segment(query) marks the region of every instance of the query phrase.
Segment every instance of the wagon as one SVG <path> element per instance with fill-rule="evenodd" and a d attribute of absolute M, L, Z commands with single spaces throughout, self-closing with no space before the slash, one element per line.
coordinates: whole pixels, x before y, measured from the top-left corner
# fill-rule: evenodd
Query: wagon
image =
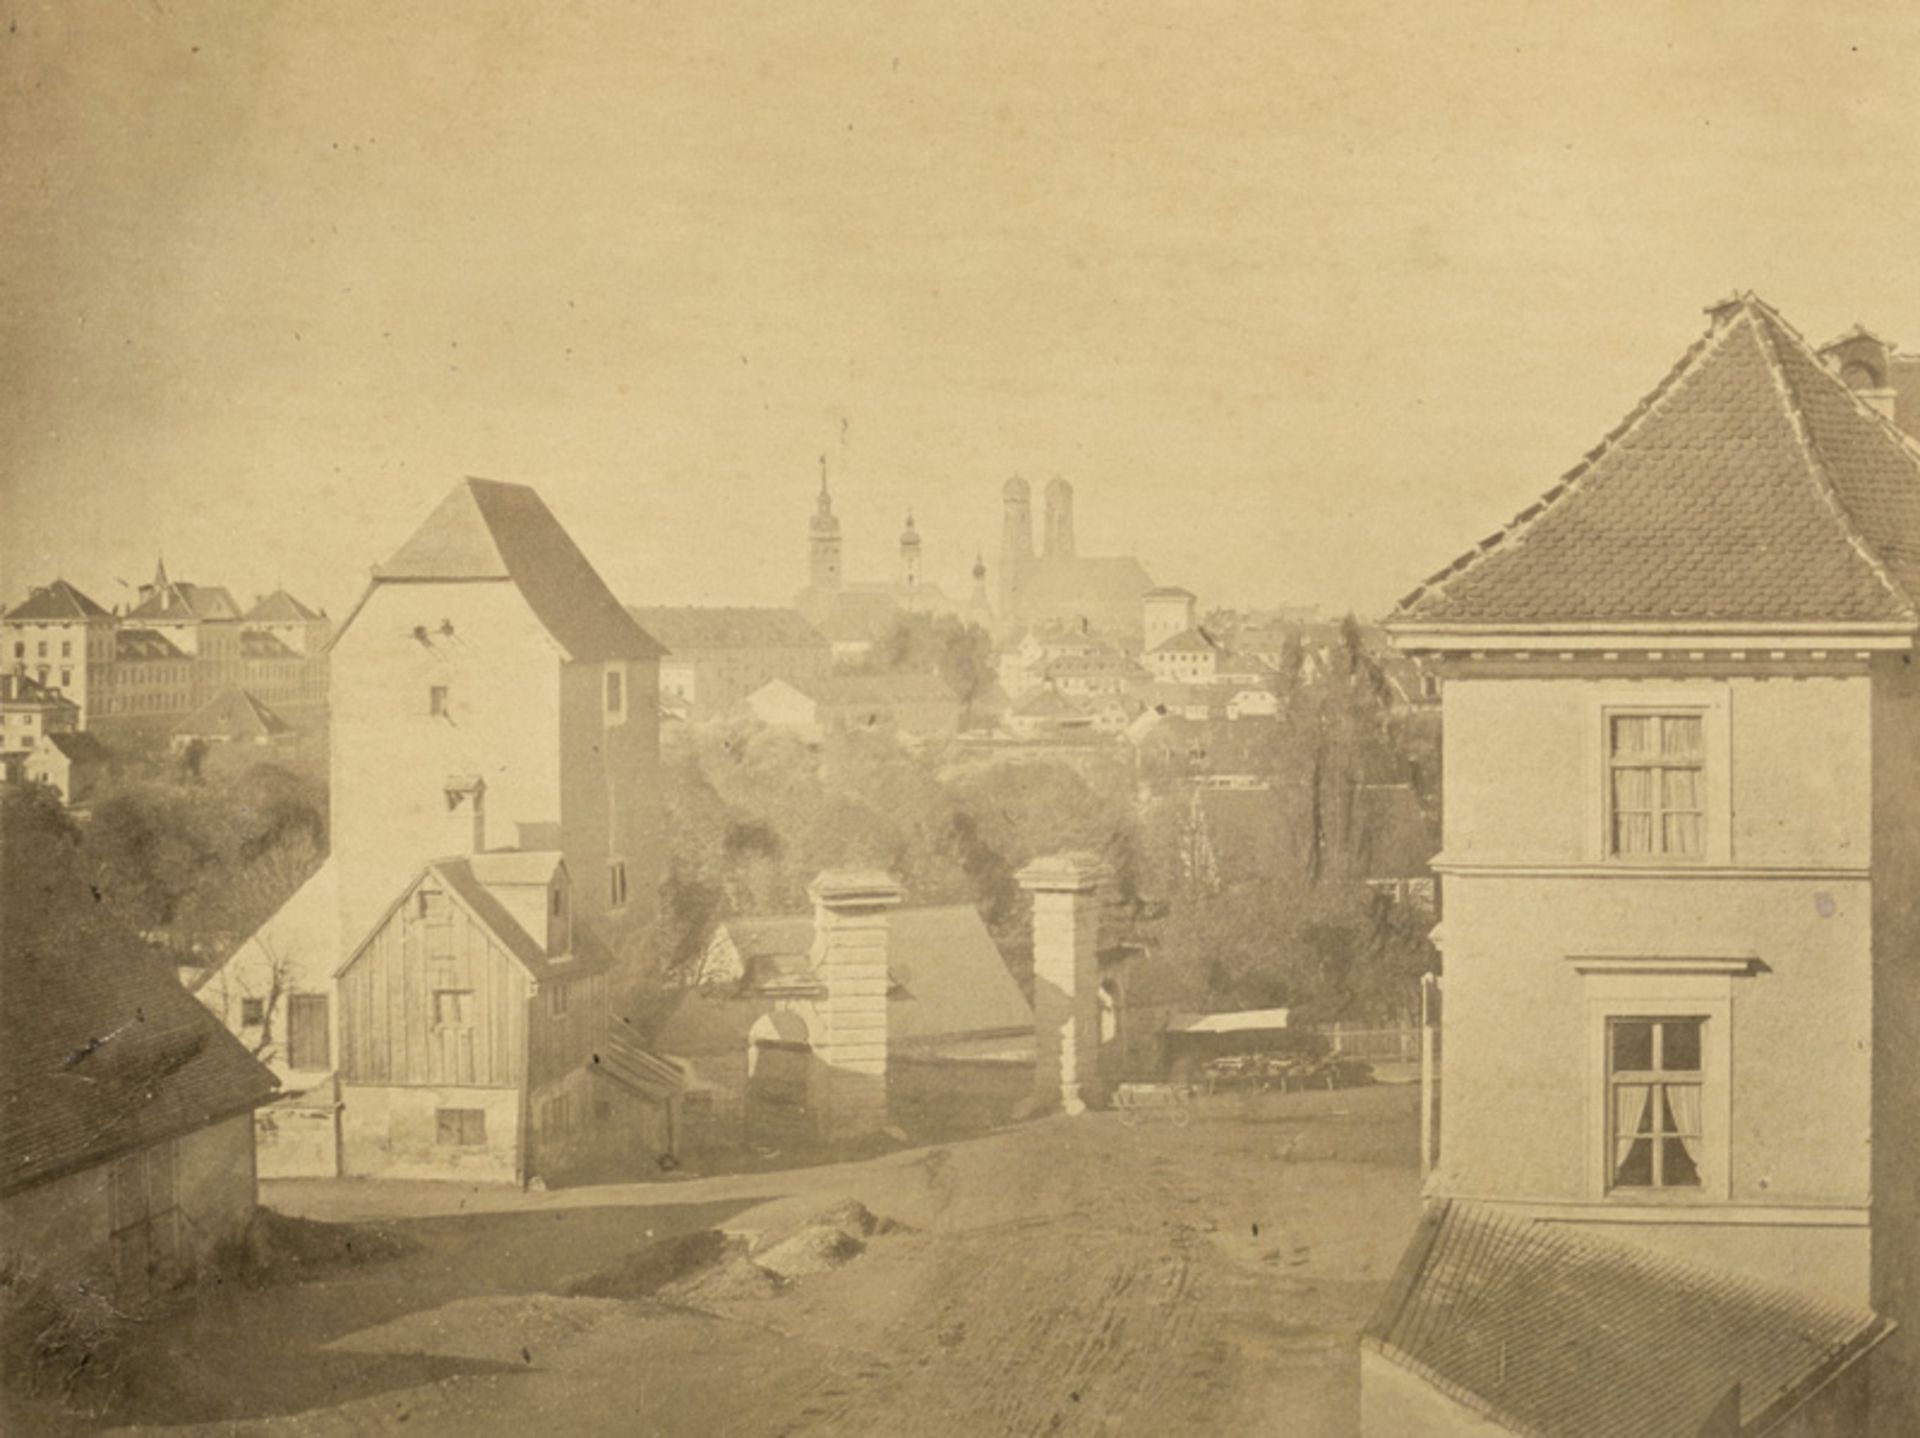
<path fill-rule="evenodd" d="M 1155 1083 L 1118 1084 L 1113 1093 L 1113 1105 L 1122 1123 L 1130 1127 L 1138 1124 L 1148 1111 L 1161 1110 L 1177 1126 L 1185 1126 L 1191 1119 L 1191 1089 L 1183 1085 Z"/>

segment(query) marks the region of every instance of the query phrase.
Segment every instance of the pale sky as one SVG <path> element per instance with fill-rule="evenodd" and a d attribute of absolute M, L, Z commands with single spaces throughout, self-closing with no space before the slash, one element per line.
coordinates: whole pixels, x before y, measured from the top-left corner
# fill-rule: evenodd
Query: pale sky
<path fill-rule="evenodd" d="M 1130 551 L 1210 603 L 1310 602 L 1376 613 L 1552 483 L 1654 384 L 1705 324 L 1700 307 L 1734 287 L 1755 289 L 1818 342 L 1860 321 L 1919 350 L 1920 5 L 1820 7 L 1797 0 L 1578 3 L 1175 0 L 719 4 L 706 0 L 326 0 L 278 6 L 157 0 L 0 0 L 0 598 L 63 574 L 107 604 L 126 600 L 162 548 L 173 575 L 252 595 L 280 582 L 339 615 L 380 560 L 464 473 L 534 483 L 620 595 L 633 603 L 785 603 L 805 576 L 805 528 L 822 452 L 829 456 L 852 577 L 890 576 L 902 515 L 916 512 L 932 578 L 962 593 L 976 546 L 996 560 L 999 485 L 1009 474 L 1074 481 L 1082 551 Z"/>

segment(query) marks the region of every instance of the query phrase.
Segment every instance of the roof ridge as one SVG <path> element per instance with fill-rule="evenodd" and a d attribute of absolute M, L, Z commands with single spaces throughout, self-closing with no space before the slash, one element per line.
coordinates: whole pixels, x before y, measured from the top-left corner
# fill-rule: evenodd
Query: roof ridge
<path fill-rule="evenodd" d="M 1712 326 L 1694 342 L 1651 390 L 1646 393 L 1609 432 L 1537 499 L 1484 540 L 1429 577 L 1398 601 L 1388 620 L 1410 609 L 1412 605 L 1467 572 L 1481 557 L 1509 541 L 1523 544 L 1527 532 L 1549 511 L 1572 494 L 1606 457 L 1679 386 L 1687 373 L 1724 344 L 1733 326 Z"/>
<path fill-rule="evenodd" d="M 1780 337 L 1773 326 L 1783 329 L 1805 349 L 1805 338 L 1750 290 L 1742 299 L 1743 319 L 1753 327 L 1776 389 L 1780 395 L 1810 477 L 1849 544 L 1873 572 L 1888 592 L 1912 615 L 1920 618 L 1920 607 L 1893 577 L 1882 558 L 1862 533 L 1836 487 L 1827 461 L 1816 445 L 1799 396 L 1786 372 L 1779 349 Z M 1809 350 L 1809 357 L 1822 375 L 1828 373 Z M 1861 408 L 1871 408 L 1855 398 Z M 1852 396 L 1852 389 L 1842 386 Z"/>

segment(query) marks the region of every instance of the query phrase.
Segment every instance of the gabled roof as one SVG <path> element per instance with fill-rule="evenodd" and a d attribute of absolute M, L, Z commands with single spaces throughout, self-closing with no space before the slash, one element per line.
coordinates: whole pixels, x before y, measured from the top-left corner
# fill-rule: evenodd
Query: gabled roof
<path fill-rule="evenodd" d="M 239 608 L 228 589 L 218 586 L 201 586 L 186 582 L 169 581 L 152 589 L 128 614 L 128 618 L 168 622 L 184 622 L 204 620 L 233 620 L 241 617 Z"/>
<path fill-rule="evenodd" d="M 795 609 L 731 607 L 627 607 L 628 615 L 671 653 L 702 649 L 751 648 L 793 648 L 826 649 L 829 641 Z"/>
<path fill-rule="evenodd" d="M 969 906 L 894 909 L 888 916 L 888 970 L 894 988 L 888 1010 L 889 1041 L 931 1043 L 964 1035 L 1032 1030 L 1033 1014 L 979 914 Z M 753 994 L 819 984 L 810 966 L 815 927 L 810 916 L 801 914 L 727 920 L 722 929 L 741 957 L 746 973 L 744 989 Z"/>
<path fill-rule="evenodd" d="M 116 660 L 184 660 L 190 657 L 171 641 L 156 631 L 148 629 L 122 627 L 116 632 L 114 642 Z"/>
<path fill-rule="evenodd" d="M 79 709 L 77 704 L 23 671 L 0 672 L 0 703 L 55 709 Z"/>
<path fill-rule="evenodd" d="M 324 617 L 281 588 L 260 599 L 242 618 L 249 622 L 296 623 L 319 621 Z"/>
<path fill-rule="evenodd" d="M 237 741 L 269 738 L 293 732 L 293 727 L 264 703 L 243 689 L 229 686 L 198 709 L 178 722 L 172 731 L 175 735 Z"/>
<path fill-rule="evenodd" d="M 562 861 L 557 851 L 502 851 L 433 860 L 414 872 L 347 953 L 336 969 L 341 975 L 354 965 L 374 938 L 425 882 L 436 881 L 537 981 L 578 977 L 605 969 L 613 963 L 612 952 L 577 912 L 570 916 L 567 931 L 571 943 L 567 954 L 549 955 L 543 938 L 528 933 L 493 888 L 530 883 L 530 876 L 544 872 L 549 878 Z"/>
<path fill-rule="evenodd" d="M 1387 1358 L 1516 1433 L 1561 1438 L 1698 1438 L 1738 1385 L 1739 1433 L 1763 1432 L 1887 1334 L 1891 1326 L 1868 1311 L 1824 1303 L 1778 1287 L 1565 1228 L 1453 1204 L 1426 1214 L 1362 1340 Z"/>
<path fill-rule="evenodd" d="M 3 614 L 8 622 L 44 622 L 111 618 L 110 612 L 63 579 L 56 579 L 47 586 L 34 588 L 25 600 Z"/>
<path fill-rule="evenodd" d="M 72 763 L 85 764 L 104 764 L 112 761 L 112 751 L 93 732 L 76 730 L 49 733 L 45 737 L 49 745 L 56 749 Z"/>
<path fill-rule="evenodd" d="M 657 659 L 661 647 L 632 620 L 535 490 L 527 486 L 469 477 L 456 486 L 390 559 L 373 570 L 374 589 L 385 583 L 489 581 L 515 584 L 547 632 L 571 660 Z"/>
<path fill-rule="evenodd" d="M 1197 628 L 1190 628 L 1170 637 L 1154 647 L 1150 652 L 1156 654 L 1197 653 L 1212 654 L 1220 652 L 1220 646 L 1203 631 Z"/>
<path fill-rule="evenodd" d="M 256 1107 L 272 1097 L 276 1081 L 133 934 L 47 907 L 16 905 L 0 921 L 0 1116 L 0 1193 L 9 1193 L 83 1169 Z"/>
<path fill-rule="evenodd" d="M 1713 326 L 1627 419 L 1542 499 L 1402 601 L 1391 620 L 1395 627 L 1614 624 L 1862 625 L 1892 629 L 1914 626 L 1920 610 L 1920 450 L 1824 367 L 1802 337 L 1749 293 L 1716 308 Z"/>

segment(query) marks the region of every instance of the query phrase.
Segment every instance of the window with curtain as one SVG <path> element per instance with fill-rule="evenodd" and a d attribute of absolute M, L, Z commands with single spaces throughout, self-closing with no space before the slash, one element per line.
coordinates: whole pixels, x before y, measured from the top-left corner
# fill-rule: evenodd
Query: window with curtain
<path fill-rule="evenodd" d="M 1695 713 L 1611 713 L 1607 721 L 1609 832 L 1609 854 L 1624 858 L 1701 858 L 1705 851 L 1705 754 L 1704 715 Z"/>
<path fill-rule="evenodd" d="M 1651 1018 L 1615 1018 L 1608 1024 L 1609 1146 L 1609 1188 L 1623 1190 L 1685 1188 L 1701 1186 L 1703 1087 L 1702 1042 L 1705 1020 L 1699 1017 Z"/>

